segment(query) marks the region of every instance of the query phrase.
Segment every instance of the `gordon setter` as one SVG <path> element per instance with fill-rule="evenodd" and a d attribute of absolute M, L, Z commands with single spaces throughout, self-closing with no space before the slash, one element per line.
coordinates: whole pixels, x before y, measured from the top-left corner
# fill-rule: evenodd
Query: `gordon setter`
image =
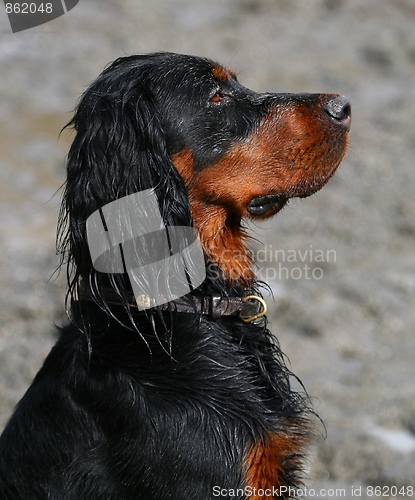
<path fill-rule="evenodd" d="M 242 219 L 263 220 L 278 213 L 292 197 L 306 197 L 318 191 L 334 173 L 346 152 L 351 118 L 350 105 L 344 97 L 332 94 L 279 94 L 254 92 L 241 85 L 233 72 L 208 59 L 167 53 L 123 57 L 111 64 L 85 92 L 69 125 L 77 131 L 67 161 L 67 179 L 58 228 L 58 245 L 68 276 L 67 306 L 70 320 L 6 427 L 0 441 L 0 498 L 7 500 L 30 499 L 180 500 L 292 498 L 302 476 L 303 461 L 312 431 L 310 406 L 306 395 L 292 389 L 292 375 L 285 364 L 280 347 L 267 328 L 260 291 L 255 276 Z M 106 273 L 95 270 L 87 242 L 86 221 L 95 212 L 115 200 L 152 188 L 165 226 L 193 226 L 203 249 L 207 275 L 202 284 L 185 296 L 155 307 L 139 308 L 126 273 Z"/>

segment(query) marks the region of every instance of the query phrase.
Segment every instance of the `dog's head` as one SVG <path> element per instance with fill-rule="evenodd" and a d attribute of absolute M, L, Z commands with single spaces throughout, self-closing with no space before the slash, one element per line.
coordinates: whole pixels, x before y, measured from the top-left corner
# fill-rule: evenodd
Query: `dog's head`
<path fill-rule="evenodd" d="M 77 132 L 68 157 L 68 174 L 62 217 L 69 231 L 62 230 L 63 244 L 76 267 L 75 280 L 82 277 L 90 280 L 93 270 L 86 240 L 85 221 L 94 211 L 115 200 L 138 191 L 154 188 L 165 225 L 193 225 L 198 232 L 207 260 L 216 265 L 224 279 L 246 284 L 254 278 L 244 240 L 246 235 L 241 226 L 242 218 L 263 219 L 278 213 L 292 197 L 307 197 L 319 190 L 333 175 L 346 153 L 351 117 L 350 105 L 344 97 L 332 94 L 275 94 L 254 92 L 241 85 L 233 72 L 207 59 L 167 53 L 120 58 L 105 70 L 84 94 L 71 123 Z"/>

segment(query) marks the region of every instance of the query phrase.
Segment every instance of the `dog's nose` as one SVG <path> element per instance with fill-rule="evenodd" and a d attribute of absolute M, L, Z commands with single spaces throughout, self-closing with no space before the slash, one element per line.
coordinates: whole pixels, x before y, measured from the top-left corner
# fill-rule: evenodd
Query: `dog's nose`
<path fill-rule="evenodd" d="M 348 100 L 343 96 L 333 96 L 326 104 L 324 107 L 324 111 L 333 119 L 340 124 L 342 124 L 348 130 L 350 130 L 351 120 L 351 106 Z"/>

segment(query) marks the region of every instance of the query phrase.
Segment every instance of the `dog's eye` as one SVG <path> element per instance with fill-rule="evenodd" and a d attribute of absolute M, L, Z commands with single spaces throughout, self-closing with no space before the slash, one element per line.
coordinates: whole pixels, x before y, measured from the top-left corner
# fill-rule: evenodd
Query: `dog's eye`
<path fill-rule="evenodd" d="M 211 97 L 211 102 L 215 103 L 219 103 L 221 101 L 222 97 L 221 93 L 219 91 L 217 92 L 212 96 L 214 97 Z"/>
<path fill-rule="evenodd" d="M 220 105 L 224 105 L 229 103 L 232 99 L 232 94 L 229 90 L 221 88 L 217 88 L 213 91 L 212 91 L 209 97 L 209 104 Z"/>

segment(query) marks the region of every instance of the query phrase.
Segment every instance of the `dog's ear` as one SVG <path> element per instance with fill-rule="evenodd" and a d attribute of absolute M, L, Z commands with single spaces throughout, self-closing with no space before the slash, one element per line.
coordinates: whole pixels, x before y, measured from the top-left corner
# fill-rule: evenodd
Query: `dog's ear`
<path fill-rule="evenodd" d="M 61 210 L 58 237 L 60 244 L 59 251 L 66 255 L 65 259 L 74 264 L 75 274 L 72 278 L 73 286 L 80 276 L 91 282 L 91 276 L 94 272 L 89 252 L 86 234 L 86 220 L 95 211 L 115 200 L 142 190 L 153 188 L 158 198 L 160 211 L 165 225 L 191 226 L 191 215 L 184 182 L 169 158 L 159 111 L 160 104 L 151 87 L 150 62 L 142 57 L 119 59 L 103 72 L 84 94 L 80 101 L 73 119 L 68 125 L 75 129 L 76 135 L 69 152 L 67 164 L 67 181 Z"/>

